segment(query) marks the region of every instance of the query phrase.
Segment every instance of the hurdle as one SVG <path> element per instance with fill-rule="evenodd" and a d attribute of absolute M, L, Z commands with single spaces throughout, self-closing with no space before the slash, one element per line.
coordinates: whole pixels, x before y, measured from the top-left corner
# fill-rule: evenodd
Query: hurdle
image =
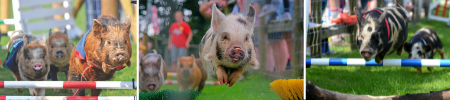
<path fill-rule="evenodd" d="M 382 63 L 381 64 L 377 64 L 374 59 L 371 60 L 367 62 L 364 59 L 360 58 L 309 58 L 311 59 L 306 59 L 306 65 L 309 66 L 313 65 L 320 66 L 392 66 L 411 67 L 450 67 L 450 60 L 446 59 L 384 59 Z"/>
<path fill-rule="evenodd" d="M 79 88 L 86 89 L 136 89 L 137 87 L 137 83 L 132 81 L 0 81 L 0 88 L 45 88 L 64 89 L 75 89 Z M 1 97 L 0 100 L 2 100 Z"/>
<path fill-rule="evenodd" d="M 177 77 L 177 73 L 169 72 L 167 73 L 167 77 Z"/>
<path fill-rule="evenodd" d="M 137 97 L 135 96 L 0 96 L 0 100 L 19 100 L 17 99 L 24 100 L 137 100 Z"/>
<path fill-rule="evenodd" d="M 440 7 L 440 2 L 444 0 L 437 0 L 436 2 L 430 3 L 430 8 L 428 13 L 429 19 L 445 22 L 446 22 L 449 27 L 450 25 L 450 18 L 446 17 L 444 16 L 446 16 L 446 12 L 447 8 L 446 9 L 447 3 L 448 0 L 445 0 L 445 3 L 442 14 L 441 16 L 437 15 L 439 14 L 439 10 L 441 6 Z M 436 10 L 434 11 L 435 13 L 436 14 L 431 14 L 433 13 L 433 10 Z M 449 13 L 448 15 L 450 15 Z"/>
<path fill-rule="evenodd" d="M 164 84 L 173 85 L 178 84 L 177 80 L 165 80 Z M 219 85 L 219 82 L 217 81 L 205 81 L 205 84 L 208 85 Z"/>

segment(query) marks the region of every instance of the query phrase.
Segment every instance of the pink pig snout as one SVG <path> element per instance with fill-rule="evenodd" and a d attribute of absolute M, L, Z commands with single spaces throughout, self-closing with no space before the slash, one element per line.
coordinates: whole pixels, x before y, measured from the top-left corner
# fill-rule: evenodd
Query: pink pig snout
<path fill-rule="evenodd" d="M 233 62 L 236 62 L 243 58 L 245 55 L 243 50 L 239 47 L 235 47 L 230 51 L 229 56 L 232 58 Z"/>
<path fill-rule="evenodd" d="M 33 65 L 33 69 L 37 71 L 41 70 L 43 67 L 40 63 L 37 63 Z"/>

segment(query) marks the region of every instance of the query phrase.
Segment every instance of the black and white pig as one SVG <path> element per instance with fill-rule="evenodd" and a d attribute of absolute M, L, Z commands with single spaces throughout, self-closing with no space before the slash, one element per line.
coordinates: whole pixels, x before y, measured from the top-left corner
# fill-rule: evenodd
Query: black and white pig
<path fill-rule="evenodd" d="M 397 51 L 397 55 L 401 56 L 402 52 L 403 45 L 406 41 L 408 33 L 407 31 L 408 27 L 408 23 L 406 14 L 406 10 L 402 7 L 395 1 L 395 6 L 386 7 L 382 10 L 377 8 L 366 12 L 366 13 L 362 14 L 355 8 L 357 19 L 357 23 L 358 28 L 356 36 L 357 42 L 357 46 L 361 55 L 365 60 L 365 61 L 369 61 L 373 58 L 375 58 L 376 63 L 381 64 L 384 57 L 386 55 L 392 54 L 395 51 Z"/>
<path fill-rule="evenodd" d="M 411 39 L 409 43 L 408 42 L 404 44 L 404 50 L 409 53 L 409 59 L 433 59 L 433 58 L 437 51 L 441 56 L 441 59 L 446 59 L 446 57 L 444 53 L 444 50 L 443 45 L 436 32 L 436 31 L 433 30 L 429 28 L 420 28 Z M 417 73 L 422 73 L 421 67 L 416 67 L 417 71 Z M 433 67 L 427 67 L 429 71 L 433 71 Z"/>

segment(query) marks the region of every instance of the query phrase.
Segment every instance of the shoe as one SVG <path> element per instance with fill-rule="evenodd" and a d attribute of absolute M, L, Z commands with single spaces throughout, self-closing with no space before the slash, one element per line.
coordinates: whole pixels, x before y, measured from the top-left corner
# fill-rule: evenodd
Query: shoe
<path fill-rule="evenodd" d="M 278 22 L 278 18 L 274 5 L 270 4 L 265 5 L 263 6 L 261 11 L 259 15 L 259 17 L 262 17 L 263 15 L 267 15 L 266 20 L 265 19 L 266 23 L 274 22 Z"/>
<path fill-rule="evenodd" d="M 291 14 L 288 12 L 284 12 L 282 16 L 283 16 L 281 21 L 283 22 L 284 21 L 288 21 L 292 20 Z"/>

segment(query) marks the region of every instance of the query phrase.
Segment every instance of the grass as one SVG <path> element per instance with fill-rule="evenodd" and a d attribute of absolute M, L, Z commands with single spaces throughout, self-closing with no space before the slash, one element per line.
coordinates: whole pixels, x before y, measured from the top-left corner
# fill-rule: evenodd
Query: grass
<path fill-rule="evenodd" d="M 197 99 L 204 100 L 258 100 L 276 100 L 280 99 L 276 93 L 272 90 L 269 84 L 274 80 L 265 79 L 263 76 L 256 74 L 249 76 L 244 81 L 240 82 L 238 82 L 231 87 L 230 87 L 223 85 L 206 85 L 203 90 L 202 92 Z M 171 89 L 169 90 L 174 90 L 178 91 L 179 88 L 178 85 L 165 85 L 159 90 Z M 168 80 L 175 80 L 176 82 L 176 78 L 168 78 Z"/>
<path fill-rule="evenodd" d="M 136 51 L 137 45 L 132 42 L 133 54 L 132 52 L 133 56 L 131 58 L 131 67 L 127 67 L 119 71 L 118 71 L 114 74 L 114 78 L 108 81 L 130 81 L 134 78 L 136 81 L 137 79 L 137 70 L 136 72 L 137 66 L 137 58 L 136 60 L 137 53 Z M 104 89 L 101 94 L 101 96 L 136 96 L 137 94 L 136 90 L 128 89 Z M 20 94 L 17 93 L 16 89 L 0 89 L 0 95 L 16 95 L 29 96 L 28 88 L 24 88 L 22 93 Z M 12 72 L 2 67 L 0 67 L 0 80 L 3 81 L 13 81 L 15 80 L 13 76 Z M 71 96 L 74 94 L 70 92 L 69 93 L 69 89 L 61 89 L 59 93 L 57 93 L 53 92 L 53 89 L 46 89 L 46 96 Z M 0 49 L 0 60 L 2 61 L 6 58 L 7 52 L 8 51 L 4 49 Z M 0 44 L 2 46 L 6 45 L 9 40 L 9 37 L 0 37 L 2 38 Z M 66 80 L 65 76 L 63 72 L 59 72 L 58 75 L 60 81 L 65 80 Z M 86 95 L 89 96 L 90 94 L 90 90 L 86 90 Z"/>
<path fill-rule="evenodd" d="M 409 67 L 400 67 L 396 66 L 390 67 L 376 67 L 354 66 L 313 66 L 306 70 L 306 79 L 310 80 L 318 86 L 322 88 L 344 93 L 373 95 L 377 96 L 388 95 L 402 95 L 414 93 L 428 93 L 431 91 L 438 91 L 450 88 L 450 79 L 450 69 L 436 66 L 432 72 L 423 67 L 422 69 L 423 73 L 418 75 L 415 68 Z M 445 22 L 433 21 L 426 22 L 422 19 L 422 23 L 416 24 L 410 23 L 408 30 L 408 42 L 417 30 L 423 27 L 427 27 L 435 29 L 444 45 L 446 55 L 449 56 L 450 40 L 445 39 L 450 36 L 447 31 L 450 31 Z M 385 57 L 385 59 L 408 59 L 408 55 L 404 52 L 402 56 L 398 56 L 394 53 Z M 341 58 L 361 58 L 358 52 L 354 51 L 339 57 Z M 435 55 L 435 59 L 440 59 L 440 54 Z"/>

